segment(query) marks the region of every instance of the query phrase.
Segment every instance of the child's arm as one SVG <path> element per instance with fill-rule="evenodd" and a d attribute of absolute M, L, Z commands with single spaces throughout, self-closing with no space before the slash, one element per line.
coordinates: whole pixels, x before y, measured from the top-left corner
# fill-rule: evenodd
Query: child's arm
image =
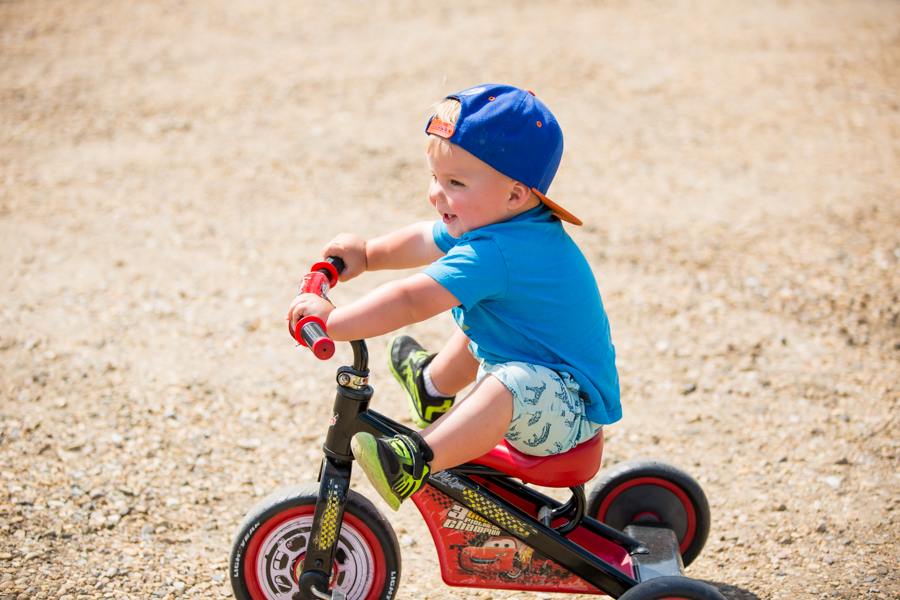
<path fill-rule="evenodd" d="M 291 322 L 292 331 L 296 326 L 296 322 L 305 316 L 316 316 L 326 323 L 327 334 L 336 341 L 347 341 L 374 337 L 394 331 L 404 326 L 423 321 L 459 305 L 459 301 L 445 288 L 427 275 L 420 273 L 403 279 L 385 284 L 352 303 L 336 308 L 327 301 L 313 294 L 304 294 L 296 298 L 289 309 L 287 317 Z"/>
<path fill-rule="evenodd" d="M 383 335 L 412 324 L 428 319 L 459 305 L 459 300 L 443 286 L 424 273 L 418 273 L 409 277 L 384 284 L 357 300 L 339 308 L 332 306 L 330 302 L 313 294 L 305 294 L 296 297 L 288 310 L 287 318 L 291 323 L 291 331 L 295 329 L 299 320 L 310 315 L 318 317 L 323 321 L 330 337 L 337 341 L 357 340 Z"/>
<path fill-rule="evenodd" d="M 368 338 L 392 332 L 404 326 L 423 321 L 449 310 L 459 305 L 459 301 L 445 288 L 429 276 L 419 273 L 406 278 L 385 284 L 354 302 L 333 310 L 326 321 L 329 334 L 335 339 L 341 341 Z"/>
<path fill-rule="evenodd" d="M 389 269 L 393 270 L 425 266 L 435 261 L 443 255 L 434 241 L 432 233 L 432 222 L 421 222 L 412 224 L 380 237 L 367 241 L 354 234 L 340 234 L 326 245 L 323 250 L 323 257 L 336 256 L 344 260 L 346 268 L 340 276 L 340 281 L 347 281 L 366 271 L 384 270 Z"/>

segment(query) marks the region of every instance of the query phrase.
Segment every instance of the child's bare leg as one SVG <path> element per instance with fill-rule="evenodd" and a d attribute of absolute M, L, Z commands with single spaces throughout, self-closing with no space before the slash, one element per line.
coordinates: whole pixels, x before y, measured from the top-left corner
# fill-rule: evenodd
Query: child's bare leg
<path fill-rule="evenodd" d="M 430 373 L 432 381 L 436 389 L 446 396 L 453 396 L 475 380 L 479 364 L 477 360 L 468 349 L 469 338 L 458 328 L 452 336 L 430 364 Z"/>
<path fill-rule="evenodd" d="M 511 423 L 513 411 L 513 395 L 499 380 L 492 376 L 485 376 L 467 396 L 436 422 L 420 433 L 434 453 L 434 458 L 431 462 L 432 473 L 453 467 L 486 454 L 502 440 Z"/>

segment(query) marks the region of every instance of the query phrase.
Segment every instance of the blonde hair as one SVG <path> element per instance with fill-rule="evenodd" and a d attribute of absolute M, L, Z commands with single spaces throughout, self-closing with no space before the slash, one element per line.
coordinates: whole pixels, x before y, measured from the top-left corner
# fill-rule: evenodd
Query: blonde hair
<path fill-rule="evenodd" d="M 461 105 L 460 101 L 454 98 L 447 98 L 435 105 L 434 114 L 432 118 L 436 118 L 444 122 L 455 125 L 458 121 L 461 110 Z M 430 154 L 445 150 L 451 152 L 451 143 L 446 139 L 430 134 L 428 138 L 426 149 L 426 153 Z"/>

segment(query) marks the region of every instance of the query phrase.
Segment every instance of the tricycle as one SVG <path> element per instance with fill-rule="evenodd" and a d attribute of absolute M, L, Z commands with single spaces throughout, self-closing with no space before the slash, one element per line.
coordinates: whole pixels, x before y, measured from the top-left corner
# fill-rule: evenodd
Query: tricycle
<path fill-rule="evenodd" d="M 448 586 L 606 595 L 624 600 L 725 600 L 715 588 L 685 576 L 684 568 L 699 556 L 709 533 L 711 510 L 702 488 L 690 475 L 667 461 L 646 458 L 621 461 L 599 477 L 588 494 L 584 485 L 598 473 L 602 459 L 603 430 L 595 437 L 562 454 L 544 457 L 526 455 L 503 442 L 478 460 L 433 474 L 412 498 L 434 541 L 443 580 Z M 352 341 L 353 365 L 337 368 L 337 389 L 326 436 L 318 482 L 297 484 L 270 494 L 247 513 L 234 538 L 229 564 L 231 585 L 237 600 L 390 600 L 397 595 L 401 582 L 401 551 L 392 526 L 370 500 L 349 487 L 354 459 L 350 447 L 352 437 L 361 430 L 380 437 L 413 431 L 369 408 L 375 391 L 369 384 L 368 352 L 365 340 Z M 301 320 L 290 334 L 323 361 L 334 355 L 334 346 L 322 322 L 313 317 Z M 301 285 L 301 291 L 324 295 L 336 284 L 344 263 L 337 257 L 316 264 Z M 570 497 L 563 503 L 534 488 L 568 488 Z"/>

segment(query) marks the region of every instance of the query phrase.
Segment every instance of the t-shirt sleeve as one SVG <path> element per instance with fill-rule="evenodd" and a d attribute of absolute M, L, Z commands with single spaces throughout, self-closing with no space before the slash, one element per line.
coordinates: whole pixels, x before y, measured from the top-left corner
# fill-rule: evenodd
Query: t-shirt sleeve
<path fill-rule="evenodd" d="M 509 279 L 507 266 L 502 254 L 494 241 L 487 239 L 479 239 L 468 241 L 464 238 L 460 238 L 461 242 L 450 248 L 446 255 L 426 268 L 424 272 L 434 279 L 454 295 L 467 311 L 482 301 L 503 297 L 507 293 Z"/>
<path fill-rule="evenodd" d="M 444 222 L 439 220 L 434 222 L 432 230 L 434 240 L 439 249 L 446 254 L 451 248 L 455 246 L 459 239 L 451 237 Z"/>

